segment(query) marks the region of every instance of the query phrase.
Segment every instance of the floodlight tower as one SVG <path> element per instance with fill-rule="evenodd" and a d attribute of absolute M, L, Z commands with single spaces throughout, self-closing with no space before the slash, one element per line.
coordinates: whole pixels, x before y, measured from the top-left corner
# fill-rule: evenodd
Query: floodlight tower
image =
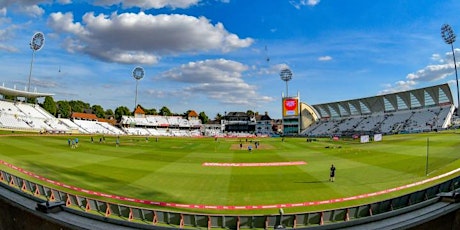
<path fill-rule="evenodd" d="M 280 75 L 281 79 L 286 82 L 286 97 L 288 97 L 289 96 L 288 91 L 288 80 L 289 82 L 292 78 L 292 72 L 289 68 L 285 68 L 281 70 Z"/>
<path fill-rule="evenodd" d="M 30 66 L 30 70 L 29 74 L 27 91 L 31 92 L 30 91 L 31 79 L 32 69 L 35 53 L 35 52 L 40 50 L 43 47 L 45 39 L 44 36 L 45 35 L 41 32 L 36 32 L 33 36 L 30 43 L 30 47 L 32 50 L 32 58 Z"/>
<path fill-rule="evenodd" d="M 137 105 L 137 101 L 138 87 L 138 81 L 144 77 L 145 72 L 143 68 L 138 66 L 139 67 L 135 67 L 132 72 L 132 76 L 136 79 L 136 84 L 135 101 L 135 105 L 134 109 L 136 109 Z"/>
<path fill-rule="evenodd" d="M 445 43 L 451 45 L 451 48 L 453 57 L 455 72 L 456 79 L 457 95 L 457 116 L 459 115 L 459 111 L 458 111 L 460 103 L 460 96 L 459 87 L 458 76 L 457 71 L 455 54 L 453 46 L 453 44 L 456 40 L 456 36 L 452 28 L 449 24 L 443 24 L 441 28 L 441 33 L 443 40 L 444 38 Z"/>

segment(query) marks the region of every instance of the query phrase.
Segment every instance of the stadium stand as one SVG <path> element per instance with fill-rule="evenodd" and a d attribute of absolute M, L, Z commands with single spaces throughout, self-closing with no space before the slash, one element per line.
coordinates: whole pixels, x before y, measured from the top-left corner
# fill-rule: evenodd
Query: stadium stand
<path fill-rule="evenodd" d="M 50 114 L 38 105 L 19 102 L 0 101 L 0 127 L 6 129 L 39 132 L 66 133 L 70 131 L 69 127 Z"/>
<path fill-rule="evenodd" d="M 455 107 L 452 101 L 452 96 L 448 85 L 444 84 L 414 90 L 372 97 L 307 106 L 312 109 L 306 116 L 303 110 L 301 114 L 303 121 L 308 117 L 313 119 L 308 122 L 303 122 L 309 126 L 301 128 L 301 135 L 312 136 L 353 135 L 379 133 L 384 134 L 411 133 L 446 129 L 450 127 L 454 118 Z M 140 107 L 136 109 L 134 116 L 122 116 L 117 127 L 98 118 L 93 114 L 77 113 L 70 119 L 58 119 L 36 104 L 1 100 L 0 105 L 0 128 L 14 130 L 56 133 L 73 133 L 119 135 L 172 136 L 182 137 L 201 136 L 222 136 L 239 137 L 255 135 L 274 135 L 273 128 L 273 121 L 267 114 L 250 116 L 243 112 L 229 112 L 220 120 L 214 123 L 202 124 L 195 111 L 191 111 L 187 118 L 176 116 L 146 115 Z"/>
<path fill-rule="evenodd" d="M 313 105 L 318 120 L 313 121 L 311 125 L 302 130 L 301 135 L 314 136 L 342 136 L 378 133 L 384 134 L 413 133 L 447 129 L 452 125 L 452 120 L 455 111 L 449 86 L 446 84 L 408 91 L 378 96 L 345 101 Z"/>
<path fill-rule="evenodd" d="M 124 132 L 130 135 L 142 135 L 165 136 L 187 137 L 196 136 L 201 136 L 201 120 L 195 120 L 191 122 L 185 118 L 178 116 L 171 116 L 149 115 L 144 115 L 140 117 L 132 116 L 127 116 L 123 115 L 120 121 L 120 124 Z"/>

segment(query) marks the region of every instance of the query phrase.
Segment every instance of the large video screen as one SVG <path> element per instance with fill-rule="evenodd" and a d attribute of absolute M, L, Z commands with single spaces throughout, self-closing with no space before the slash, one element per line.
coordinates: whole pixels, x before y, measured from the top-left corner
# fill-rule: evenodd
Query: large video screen
<path fill-rule="evenodd" d="M 283 98 L 283 116 L 298 116 L 299 112 L 298 98 L 297 100 L 297 98 Z"/>

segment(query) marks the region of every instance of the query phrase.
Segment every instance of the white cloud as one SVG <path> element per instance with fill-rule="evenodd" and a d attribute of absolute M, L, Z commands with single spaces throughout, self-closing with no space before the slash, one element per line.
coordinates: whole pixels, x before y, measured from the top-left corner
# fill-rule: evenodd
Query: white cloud
<path fill-rule="evenodd" d="M 442 64 L 429 65 L 419 70 L 414 73 L 411 73 L 406 76 L 406 79 L 418 82 L 424 82 L 441 80 L 446 78 L 446 77 L 455 73 L 455 67 L 453 61 L 452 53 L 450 52 L 445 53 L 443 58 L 438 54 L 433 54 L 431 59 Z M 455 49 L 456 56 L 460 55 L 460 49 Z M 456 64 L 459 66 L 459 63 Z"/>
<path fill-rule="evenodd" d="M 35 17 L 44 15 L 44 10 L 39 5 L 39 4 L 44 3 L 48 3 L 51 1 L 49 0 L 1 0 L 0 3 L 0 9 L 10 9 L 13 11 L 26 14 L 26 15 Z"/>
<path fill-rule="evenodd" d="M 260 75 L 279 75 L 281 71 L 282 70 L 286 68 L 290 68 L 287 64 L 283 63 L 282 64 L 270 65 L 269 67 L 265 68 L 260 68 L 257 74 Z"/>
<path fill-rule="evenodd" d="M 205 95 L 210 98 L 221 102 L 222 103 L 227 104 L 251 106 L 256 101 L 259 103 L 269 102 L 274 100 L 272 97 L 259 95 L 257 92 L 257 87 L 249 84 L 243 80 L 243 72 L 247 71 L 248 67 L 239 62 L 223 59 L 218 59 L 214 60 L 208 60 L 188 63 L 172 69 L 162 74 L 161 78 L 166 78 L 175 81 L 189 84 L 173 94 L 179 93 L 183 95 Z"/>
<path fill-rule="evenodd" d="M 120 5 L 124 8 L 138 7 L 142 9 L 158 9 L 167 7 L 174 8 L 188 8 L 197 4 L 201 0 L 96 0 L 95 3 L 97 5 L 105 6 Z"/>
<path fill-rule="evenodd" d="M 6 45 L 0 44 L 0 50 L 4 50 L 10 52 L 18 52 L 18 49 L 12 46 L 8 46 Z"/>
<path fill-rule="evenodd" d="M 452 64 L 432 65 L 426 66 L 426 67 L 422 69 L 417 71 L 418 72 L 408 74 L 406 78 L 409 80 L 416 81 L 424 81 L 422 82 L 430 81 L 434 81 L 443 79 L 447 76 L 452 74 L 454 71 L 454 67 L 453 62 Z"/>
<path fill-rule="evenodd" d="M 442 62 L 441 56 L 438 54 L 433 54 L 431 58 L 433 61 Z"/>
<path fill-rule="evenodd" d="M 416 82 L 411 80 L 406 80 L 408 81 L 398 81 L 393 84 L 388 84 L 386 85 L 386 89 L 380 91 L 378 94 L 381 95 L 399 92 L 403 91 L 407 91 L 413 89 L 413 87 L 417 84 Z"/>
<path fill-rule="evenodd" d="M 102 14 L 86 13 L 81 23 L 74 22 L 73 13 L 51 13 L 47 24 L 58 33 L 67 34 L 70 40 L 64 43 L 66 49 L 75 52 L 81 52 L 109 62 L 155 64 L 161 55 L 175 55 L 181 53 L 194 53 L 218 50 L 225 52 L 250 46 L 254 41 L 250 38 L 241 39 L 235 34 L 229 33 L 224 27 L 222 23 L 212 25 L 207 18 L 175 14 L 171 15 L 153 15 L 142 13 L 126 13 L 120 14 L 114 13 L 109 16 Z"/>
<path fill-rule="evenodd" d="M 0 50 L 3 50 L 9 52 L 17 52 L 18 50 L 17 48 L 11 45 L 10 44 L 9 46 L 7 41 L 13 40 L 15 35 L 15 31 L 16 31 L 21 28 L 20 27 L 19 25 L 11 24 L 11 20 L 10 19 L 5 17 L 5 18 L 0 17 L 0 44 Z M 1 43 L 5 43 L 3 44 L 1 44 Z"/>
<path fill-rule="evenodd" d="M 320 0 L 291 0 L 288 2 L 296 8 L 296 9 L 300 9 L 303 6 L 314 6 L 318 4 L 319 4 Z"/>
<path fill-rule="evenodd" d="M 455 74 L 455 68 L 451 52 L 446 52 L 443 59 L 439 54 L 433 54 L 431 59 L 442 64 L 429 65 L 413 73 L 409 73 L 406 77 L 406 80 L 398 81 L 393 84 L 387 85 L 385 89 L 380 92 L 380 94 L 397 92 L 402 91 L 410 90 L 418 84 L 422 82 L 427 82 L 438 81 L 446 79 L 447 77 Z M 455 49 L 456 56 L 460 53 L 460 49 Z M 457 61 L 457 67 L 459 67 L 459 63 Z"/>
<path fill-rule="evenodd" d="M 317 59 L 320 61 L 331 61 L 332 59 L 332 57 L 330 56 L 322 56 Z"/>
<path fill-rule="evenodd" d="M 66 5 L 67 4 L 71 4 L 72 2 L 72 0 L 58 0 L 58 3 L 61 4 Z"/>

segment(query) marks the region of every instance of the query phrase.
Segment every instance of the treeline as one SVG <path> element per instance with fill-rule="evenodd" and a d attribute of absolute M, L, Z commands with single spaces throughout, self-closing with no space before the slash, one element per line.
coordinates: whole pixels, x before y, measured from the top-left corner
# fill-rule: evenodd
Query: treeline
<path fill-rule="evenodd" d="M 73 112 L 84 113 L 88 113 L 95 114 L 99 118 L 110 118 L 112 117 L 119 121 L 123 115 L 132 116 L 134 111 L 131 111 L 128 107 L 124 106 L 120 106 L 115 109 L 115 112 L 111 109 L 105 109 L 100 105 L 91 105 L 88 103 L 79 100 L 63 101 L 55 101 L 51 96 L 46 96 L 43 102 L 40 106 L 50 113 L 56 117 L 65 118 L 70 118 Z M 189 110 L 184 113 L 180 114 L 171 112 L 168 107 L 164 106 L 159 110 L 154 108 L 150 109 L 145 108 L 139 105 L 144 111 L 146 115 L 178 116 L 187 117 L 191 110 Z M 209 119 L 205 112 L 201 112 L 197 115 L 203 124 L 207 123 Z M 216 119 L 222 117 L 220 114 L 216 114 Z M 27 102 L 32 103 L 36 103 L 32 101 Z"/>

